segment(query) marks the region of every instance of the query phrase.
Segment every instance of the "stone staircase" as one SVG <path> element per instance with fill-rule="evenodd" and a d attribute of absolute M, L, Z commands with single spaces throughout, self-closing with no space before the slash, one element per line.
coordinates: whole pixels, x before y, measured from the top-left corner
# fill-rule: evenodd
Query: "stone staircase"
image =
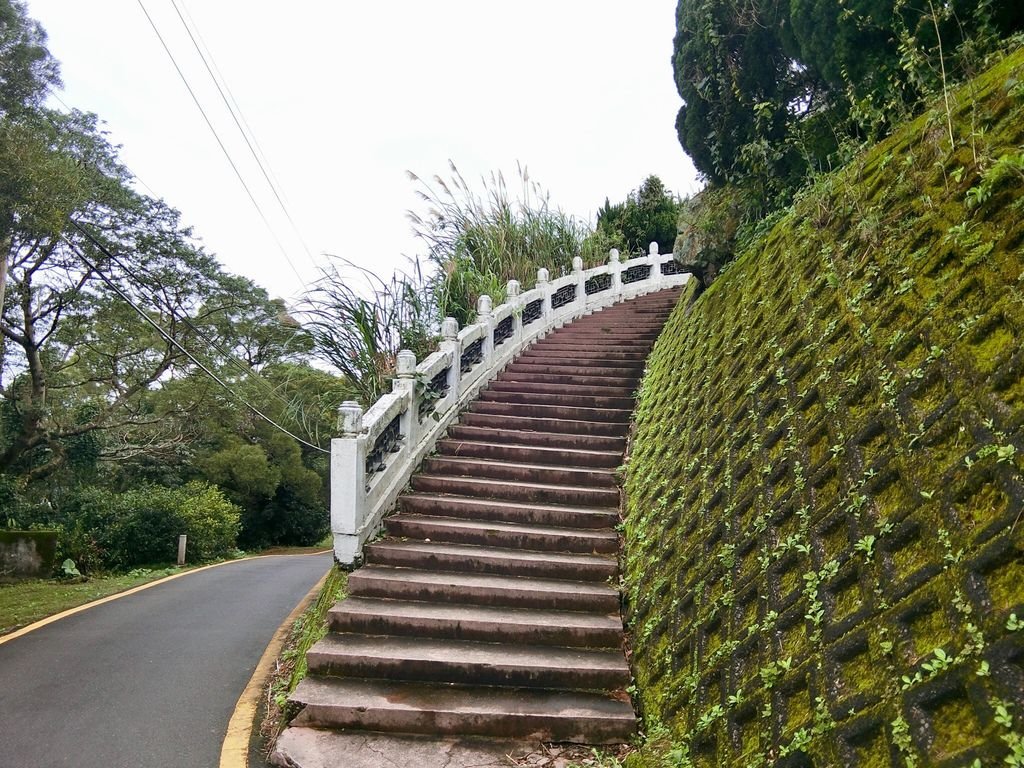
<path fill-rule="evenodd" d="M 634 713 L 625 690 L 631 678 L 623 652 L 617 576 L 619 497 L 615 473 L 622 460 L 636 390 L 648 354 L 681 290 L 673 288 L 619 304 L 556 330 L 527 350 L 490 384 L 437 445 L 437 455 L 426 459 L 386 524 L 388 537 L 366 547 L 366 565 L 350 574 L 349 596 L 330 611 L 330 633 L 308 652 L 309 675 L 298 687 L 292 699 L 301 709 L 292 726 L 412 734 L 487 736 L 596 744 L 628 741 L 635 731 Z"/>

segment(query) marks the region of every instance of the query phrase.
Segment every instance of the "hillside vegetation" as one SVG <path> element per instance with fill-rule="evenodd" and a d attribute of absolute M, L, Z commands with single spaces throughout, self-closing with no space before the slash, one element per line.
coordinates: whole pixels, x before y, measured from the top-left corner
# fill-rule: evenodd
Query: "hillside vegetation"
<path fill-rule="evenodd" d="M 791 210 L 689 307 L 679 306 L 654 350 L 638 405 L 634 448 L 628 465 L 624 571 L 639 701 L 649 741 L 634 764 L 652 766 L 969 766 L 1024 765 L 1024 342 L 1024 52 L 1018 51 L 885 141 L 799 196 Z"/>

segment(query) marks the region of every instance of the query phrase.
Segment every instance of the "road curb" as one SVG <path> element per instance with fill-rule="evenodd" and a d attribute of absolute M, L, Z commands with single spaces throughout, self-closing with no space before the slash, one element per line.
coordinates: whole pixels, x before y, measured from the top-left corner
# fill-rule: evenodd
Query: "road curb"
<path fill-rule="evenodd" d="M 330 566 L 323 576 L 299 602 L 278 628 L 260 658 L 248 683 L 237 701 L 226 731 L 221 750 L 219 768 L 247 768 L 254 721 L 258 704 L 262 696 L 264 687 L 287 639 L 291 626 L 307 608 L 322 589 L 331 571 Z"/>

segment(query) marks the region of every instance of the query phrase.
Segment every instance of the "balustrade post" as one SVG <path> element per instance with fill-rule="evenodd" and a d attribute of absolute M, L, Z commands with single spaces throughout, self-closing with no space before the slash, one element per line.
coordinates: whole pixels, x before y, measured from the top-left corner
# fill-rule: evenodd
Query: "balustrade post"
<path fill-rule="evenodd" d="M 477 323 L 485 325 L 485 332 L 482 338 L 483 342 L 481 350 L 481 364 L 486 371 L 492 366 L 494 349 L 493 334 L 495 325 L 492 310 L 492 298 L 487 294 L 479 296 L 477 304 Z"/>
<path fill-rule="evenodd" d="M 576 281 L 576 286 L 575 301 L 572 303 L 576 305 L 581 309 L 581 314 L 585 309 L 587 301 L 585 282 L 586 282 L 583 270 L 583 261 L 581 257 L 577 256 L 572 259 L 573 270 Z"/>
<path fill-rule="evenodd" d="M 356 401 L 345 401 L 339 409 L 338 427 L 341 435 L 331 440 L 331 489 L 330 508 L 335 557 L 341 564 L 352 565 L 360 554 L 359 532 L 366 518 L 366 447 L 362 424 L 363 410 Z"/>
<path fill-rule="evenodd" d="M 461 372 L 460 368 L 461 352 L 461 346 L 458 340 L 459 325 L 456 319 L 452 317 L 446 317 L 441 323 L 441 334 L 442 338 L 439 347 L 441 351 L 449 355 L 451 360 L 448 373 L 448 389 L 449 403 L 457 402 L 460 395 Z"/>
<path fill-rule="evenodd" d="M 652 241 L 649 245 L 648 254 L 648 260 L 651 265 L 651 272 L 650 279 L 653 286 L 652 290 L 655 290 L 661 284 L 661 275 L 659 253 L 659 246 L 656 241 Z"/>
<path fill-rule="evenodd" d="M 405 445 L 410 449 L 418 444 L 421 430 L 418 412 L 418 399 L 416 389 L 416 369 L 417 361 L 414 353 L 409 350 L 400 350 L 396 358 L 396 377 L 393 381 L 393 392 L 402 395 L 405 403 L 404 414 L 401 420 L 401 433 L 405 438 Z"/>
<path fill-rule="evenodd" d="M 611 276 L 611 289 L 613 297 L 618 298 L 622 292 L 622 275 L 623 269 L 620 260 L 620 252 L 614 248 L 609 251 L 609 268 Z"/>
<path fill-rule="evenodd" d="M 552 292 L 549 280 L 549 271 L 545 268 L 539 268 L 537 272 L 537 287 L 540 291 L 543 299 L 541 307 L 541 319 L 543 327 L 548 327 L 552 311 L 551 300 Z"/>
<path fill-rule="evenodd" d="M 512 335 L 508 343 L 512 343 L 518 346 L 521 342 L 523 330 L 523 322 L 522 315 L 523 305 L 521 297 L 521 286 L 518 280 L 509 280 L 506 287 L 506 300 L 512 307 Z"/>

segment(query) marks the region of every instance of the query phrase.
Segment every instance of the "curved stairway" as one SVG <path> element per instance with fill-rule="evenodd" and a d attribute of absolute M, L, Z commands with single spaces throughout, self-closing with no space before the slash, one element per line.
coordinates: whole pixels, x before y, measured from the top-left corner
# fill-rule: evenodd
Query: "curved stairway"
<path fill-rule="evenodd" d="M 399 500 L 399 512 L 386 519 L 387 537 L 366 547 L 366 565 L 349 575 L 349 596 L 330 611 L 330 633 L 308 652 L 309 673 L 291 699 L 301 708 L 292 726 L 439 735 L 476 735 L 600 744 L 627 741 L 635 731 L 634 713 L 625 689 L 631 677 L 623 652 L 617 574 L 619 495 L 614 472 L 622 460 L 636 390 L 648 353 L 681 291 L 673 288 L 619 304 L 559 329 L 531 347 L 494 380 L 441 440 Z"/>

